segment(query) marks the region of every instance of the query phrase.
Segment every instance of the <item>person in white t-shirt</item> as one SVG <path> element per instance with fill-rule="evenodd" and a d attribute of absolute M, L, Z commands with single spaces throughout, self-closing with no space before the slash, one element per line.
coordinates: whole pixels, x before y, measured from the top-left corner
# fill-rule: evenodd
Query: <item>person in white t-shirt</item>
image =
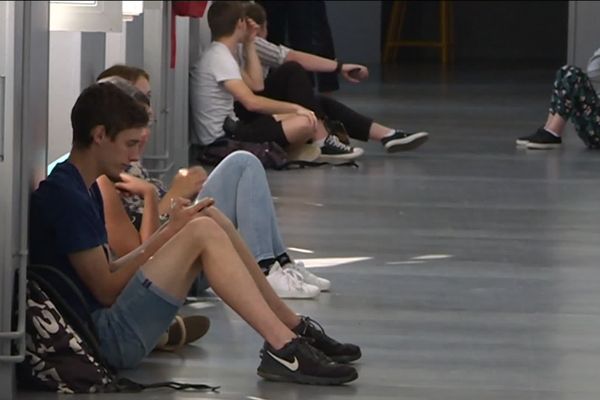
<path fill-rule="evenodd" d="M 255 94 L 263 89 L 264 85 L 262 68 L 256 52 L 254 41 L 259 28 L 253 20 L 245 18 L 243 2 L 213 2 L 209 9 L 207 18 L 213 41 L 197 63 L 192 68 L 190 74 L 190 91 L 192 143 L 209 146 L 226 136 L 237 140 L 255 142 L 273 141 L 285 148 L 312 140 L 321 149 L 322 157 L 346 160 L 354 159 L 362 155 L 363 150 L 343 143 L 334 134 L 329 134 L 322 121 L 318 120 L 313 111 L 297 104 L 269 99 Z M 234 101 L 240 102 L 248 110 L 262 115 L 250 122 L 239 121 L 234 112 Z M 237 62 L 239 43 L 242 44 L 243 69 Z"/>

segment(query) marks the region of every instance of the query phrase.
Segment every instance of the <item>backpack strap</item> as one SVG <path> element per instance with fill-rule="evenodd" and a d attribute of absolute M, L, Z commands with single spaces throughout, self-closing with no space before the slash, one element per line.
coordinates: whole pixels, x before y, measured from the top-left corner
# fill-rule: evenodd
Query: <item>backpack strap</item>
<path fill-rule="evenodd" d="M 334 163 L 322 161 L 323 162 L 314 161 L 294 160 L 287 162 L 277 169 L 278 170 L 303 169 L 309 167 L 319 167 L 327 165 L 335 167 L 344 166 L 349 166 L 359 168 L 359 165 L 354 161 L 347 161 L 338 163 Z"/>
<path fill-rule="evenodd" d="M 204 384 L 198 384 L 184 383 L 173 381 L 155 382 L 157 383 L 144 384 L 125 378 L 120 378 L 117 382 L 112 385 L 112 389 L 116 392 L 131 393 L 139 392 L 147 389 L 162 388 L 170 388 L 179 391 L 203 391 L 218 392 L 221 386 L 212 386 Z"/>

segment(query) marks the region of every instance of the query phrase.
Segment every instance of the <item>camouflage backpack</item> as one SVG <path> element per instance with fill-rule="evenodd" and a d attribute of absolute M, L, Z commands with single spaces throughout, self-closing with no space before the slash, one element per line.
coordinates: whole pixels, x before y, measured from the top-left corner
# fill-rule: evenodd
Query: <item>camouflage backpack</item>
<path fill-rule="evenodd" d="M 17 376 L 20 386 L 27 389 L 49 390 L 61 393 L 133 392 L 156 387 L 169 387 L 174 389 L 209 390 L 214 391 L 219 388 L 201 384 L 185 384 L 174 382 L 164 382 L 145 385 L 123 378 L 118 378 L 115 372 L 106 364 L 101 355 L 93 323 L 89 317 L 83 322 L 44 277 L 52 275 L 65 282 L 81 300 L 82 304 L 86 304 L 84 298 L 71 280 L 55 268 L 44 266 L 29 266 L 27 275 L 28 279 L 26 295 L 26 349 L 25 360 L 17 366 Z"/>

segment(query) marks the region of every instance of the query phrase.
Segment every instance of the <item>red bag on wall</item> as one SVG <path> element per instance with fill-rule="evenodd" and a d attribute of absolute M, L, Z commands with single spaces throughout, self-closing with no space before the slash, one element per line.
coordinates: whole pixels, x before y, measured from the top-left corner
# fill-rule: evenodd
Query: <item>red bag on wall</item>
<path fill-rule="evenodd" d="M 198 18 L 203 17 L 209 1 L 173 1 L 172 4 L 171 31 L 171 59 L 170 68 L 175 68 L 176 58 L 176 16 L 185 16 Z"/>
<path fill-rule="evenodd" d="M 180 16 L 186 16 L 199 18 L 203 16 L 207 6 L 208 1 L 173 1 L 173 14 Z"/>

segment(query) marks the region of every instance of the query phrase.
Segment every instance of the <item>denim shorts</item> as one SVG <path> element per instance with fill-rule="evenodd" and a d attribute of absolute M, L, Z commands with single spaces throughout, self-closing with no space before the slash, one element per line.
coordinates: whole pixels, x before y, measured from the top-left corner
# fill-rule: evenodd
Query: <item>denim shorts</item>
<path fill-rule="evenodd" d="M 183 304 L 183 300 L 176 299 L 159 288 L 146 278 L 142 271 L 138 271 L 121 293 L 114 304 L 109 308 L 103 308 L 92 313 L 92 317 L 100 342 L 100 350 L 108 363 L 112 367 L 122 369 L 136 367 L 142 360 L 156 345 L 161 335 L 167 330 L 179 309 Z"/>

